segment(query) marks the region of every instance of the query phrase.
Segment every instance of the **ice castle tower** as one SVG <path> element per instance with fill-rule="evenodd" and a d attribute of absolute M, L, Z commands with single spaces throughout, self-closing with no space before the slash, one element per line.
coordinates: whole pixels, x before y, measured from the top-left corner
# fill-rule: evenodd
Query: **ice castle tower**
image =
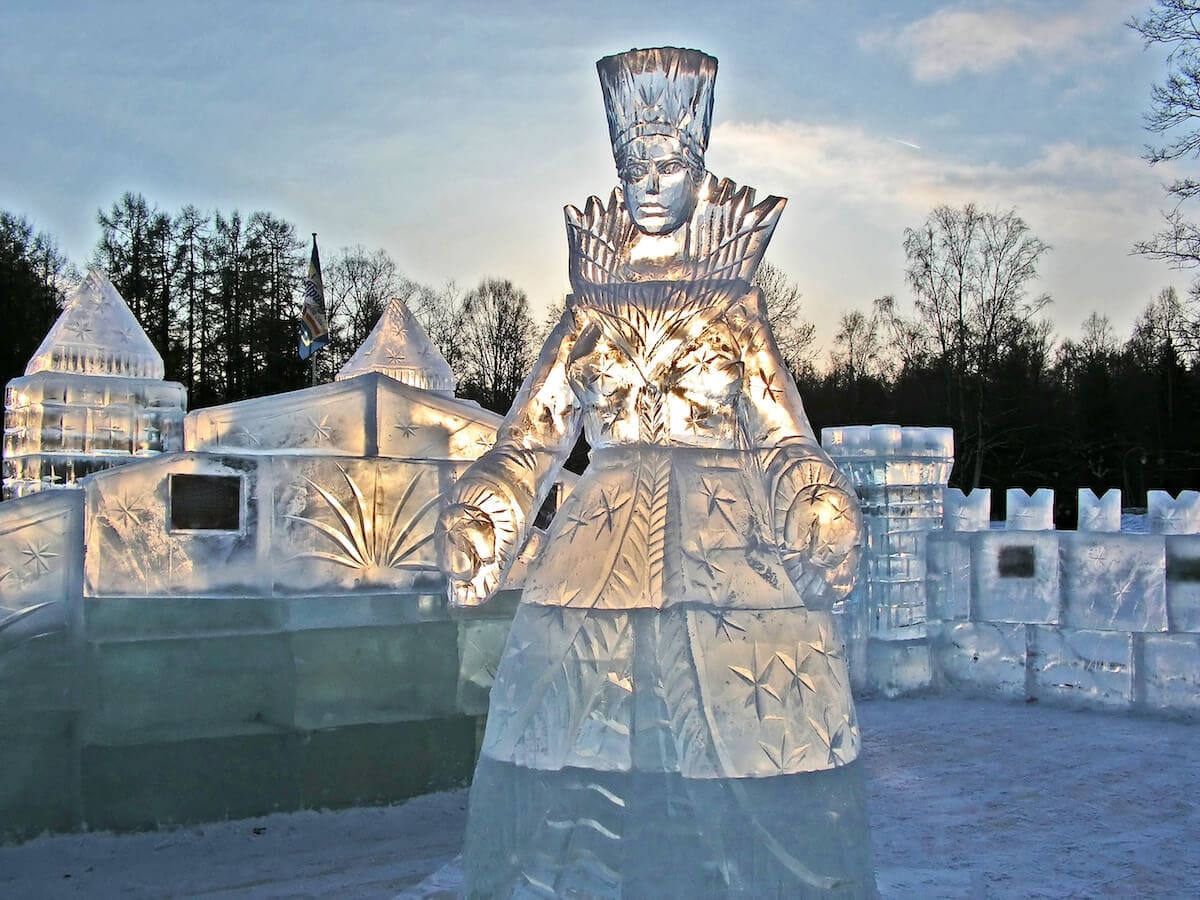
<path fill-rule="evenodd" d="M 165 381 L 163 360 L 116 289 L 104 275 L 93 269 L 69 297 L 62 313 L 28 363 L 24 376 L 9 381 L 5 395 L 3 483 L 4 498 L 18 497 L 48 488 L 71 486 L 83 476 L 140 458 L 182 448 L 182 423 L 186 407 L 186 390 L 180 383 Z"/>
<path fill-rule="evenodd" d="M 381 373 L 405 384 L 452 397 L 457 383 L 450 366 L 433 344 L 422 326 L 400 298 L 392 298 L 372 332 L 337 374 L 335 379 L 344 380 L 371 372 Z"/>

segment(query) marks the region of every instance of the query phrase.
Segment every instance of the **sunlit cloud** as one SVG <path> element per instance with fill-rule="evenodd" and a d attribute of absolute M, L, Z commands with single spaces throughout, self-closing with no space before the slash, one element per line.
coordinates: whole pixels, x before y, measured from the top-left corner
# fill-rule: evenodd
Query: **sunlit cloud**
<path fill-rule="evenodd" d="M 944 7 L 923 18 L 897 28 L 873 30 L 859 40 L 864 50 L 895 52 L 908 63 L 915 79 L 925 82 L 943 81 L 964 73 L 980 74 L 1027 61 L 1056 66 L 1083 61 L 1095 62 L 1112 53 L 1123 34 L 1120 24 L 1147 5 L 1129 0 L 1086 0 L 1069 11 L 1049 10 L 1039 5 L 1000 5 L 980 10 L 976 4 Z"/>

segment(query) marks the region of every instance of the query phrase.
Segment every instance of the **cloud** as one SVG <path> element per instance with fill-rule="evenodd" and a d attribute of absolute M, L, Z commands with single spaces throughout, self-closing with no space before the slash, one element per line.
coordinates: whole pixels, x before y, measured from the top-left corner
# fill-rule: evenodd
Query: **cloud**
<path fill-rule="evenodd" d="M 890 222 L 919 223 L 933 206 L 973 201 L 1003 210 L 1015 206 L 1037 230 L 1056 231 L 1066 222 L 1084 223 L 1091 237 L 1133 240 L 1148 222 L 1151 227 L 1162 198 L 1160 183 L 1167 171 L 1151 170 L 1140 157 L 1118 150 L 1060 142 L 1043 146 L 1034 157 L 1020 164 L 981 163 L 929 151 L 915 152 L 910 145 L 881 134 L 872 134 L 860 126 L 790 121 L 786 122 L 728 123 L 716 127 L 712 144 L 719 149 L 720 168 L 737 172 L 749 181 L 783 187 L 797 196 L 854 205 L 872 218 Z"/>
<path fill-rule="evenodd" d="M 867 51 L 889 50 L 904 59 L 919 82 L 939 82 L 963 73 L 980 74 L 1023 62 L 1057 65 L 1085 60 L 1094 62 L 1112 53 L 1121 34 L 1120 24 L 1143 7 L 1145 3 L 1128 0 L 1086 0 L 1071 12 L 1048 12 L 1039 7 L 999 6 L 983 10 L 964 6 L 945 7 L 900 28 L 873 30 L 860 38 L 860 46 Z"/>

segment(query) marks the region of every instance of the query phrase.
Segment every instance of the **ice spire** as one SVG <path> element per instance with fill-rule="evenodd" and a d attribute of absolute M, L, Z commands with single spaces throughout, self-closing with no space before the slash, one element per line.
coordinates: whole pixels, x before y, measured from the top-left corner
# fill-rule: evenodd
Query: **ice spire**
<path fill-rule="evenodd" d="M 423 327 L 399 298 L 392 298 L 372 332 L 337 374 L 335 379 L 342 380 L 371 372 L 381 373 L 408 385 L 440 393 L 453 394 L 456 384 L 454 375 L 449 365 L 430 340 Z"/>
<path fill-rule="evenodd" d="M 162 380 L 165 375 L 163 360 L 123 299 L 105 275 L 93 268 L 68 298 L 63 311 L 25 368 L 26 376 L 44 371 Z"/>

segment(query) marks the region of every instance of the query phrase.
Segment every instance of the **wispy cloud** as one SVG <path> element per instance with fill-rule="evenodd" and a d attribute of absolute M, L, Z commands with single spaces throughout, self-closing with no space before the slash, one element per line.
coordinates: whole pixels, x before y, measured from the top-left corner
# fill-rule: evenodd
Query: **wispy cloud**
<path fill-rule="evenodd" d="M 1146 3 L 1132 0 L 1085 0 L 1070 11 L 1048 11 L 1043 7 L 1023 4 L 995 6 L 981 10 L 975 4 L 948 6 L 901 27 L 871 31 L 860 38 L 860 46 L 869 51 L 887 50 L 899 55 L 908 63 L 915 79 L 925 82 L 943 81 L 964 73 L 983 73 L 1026 62 L 1057 65 L 1101 58 L 1109 54 L 1124 35 L 1121 25 L 1129 16 L 1142 10 Z"/>
<path fill-rule="evenodd" d="M 1056 230 L 1065 219 L 1085 222 L 1092 236 L 1106 235 L 1130 242 L 1132 218 L 1153 219 L 1161 200 L 1161 179 L 1170 173 L 1151 169 L 1136 154 L 1059 142 L 1042 147 L 1033 157 L 1019 164 L 980 163 L 930 151 L 914 152 L 912 143 L 872 134 L 861 126 L 797 122 L 763 122 L 718 124 L 713 140 L 725 167 L 761 184 L 782 185 L 796 195 L 823 196 L 870 210 L 872 216 L 915 224 L 936 204 L 974 201 L 1000 208 L 1016 207 L 1028 218 L 1038 220 L 1040 229 Z"/>

